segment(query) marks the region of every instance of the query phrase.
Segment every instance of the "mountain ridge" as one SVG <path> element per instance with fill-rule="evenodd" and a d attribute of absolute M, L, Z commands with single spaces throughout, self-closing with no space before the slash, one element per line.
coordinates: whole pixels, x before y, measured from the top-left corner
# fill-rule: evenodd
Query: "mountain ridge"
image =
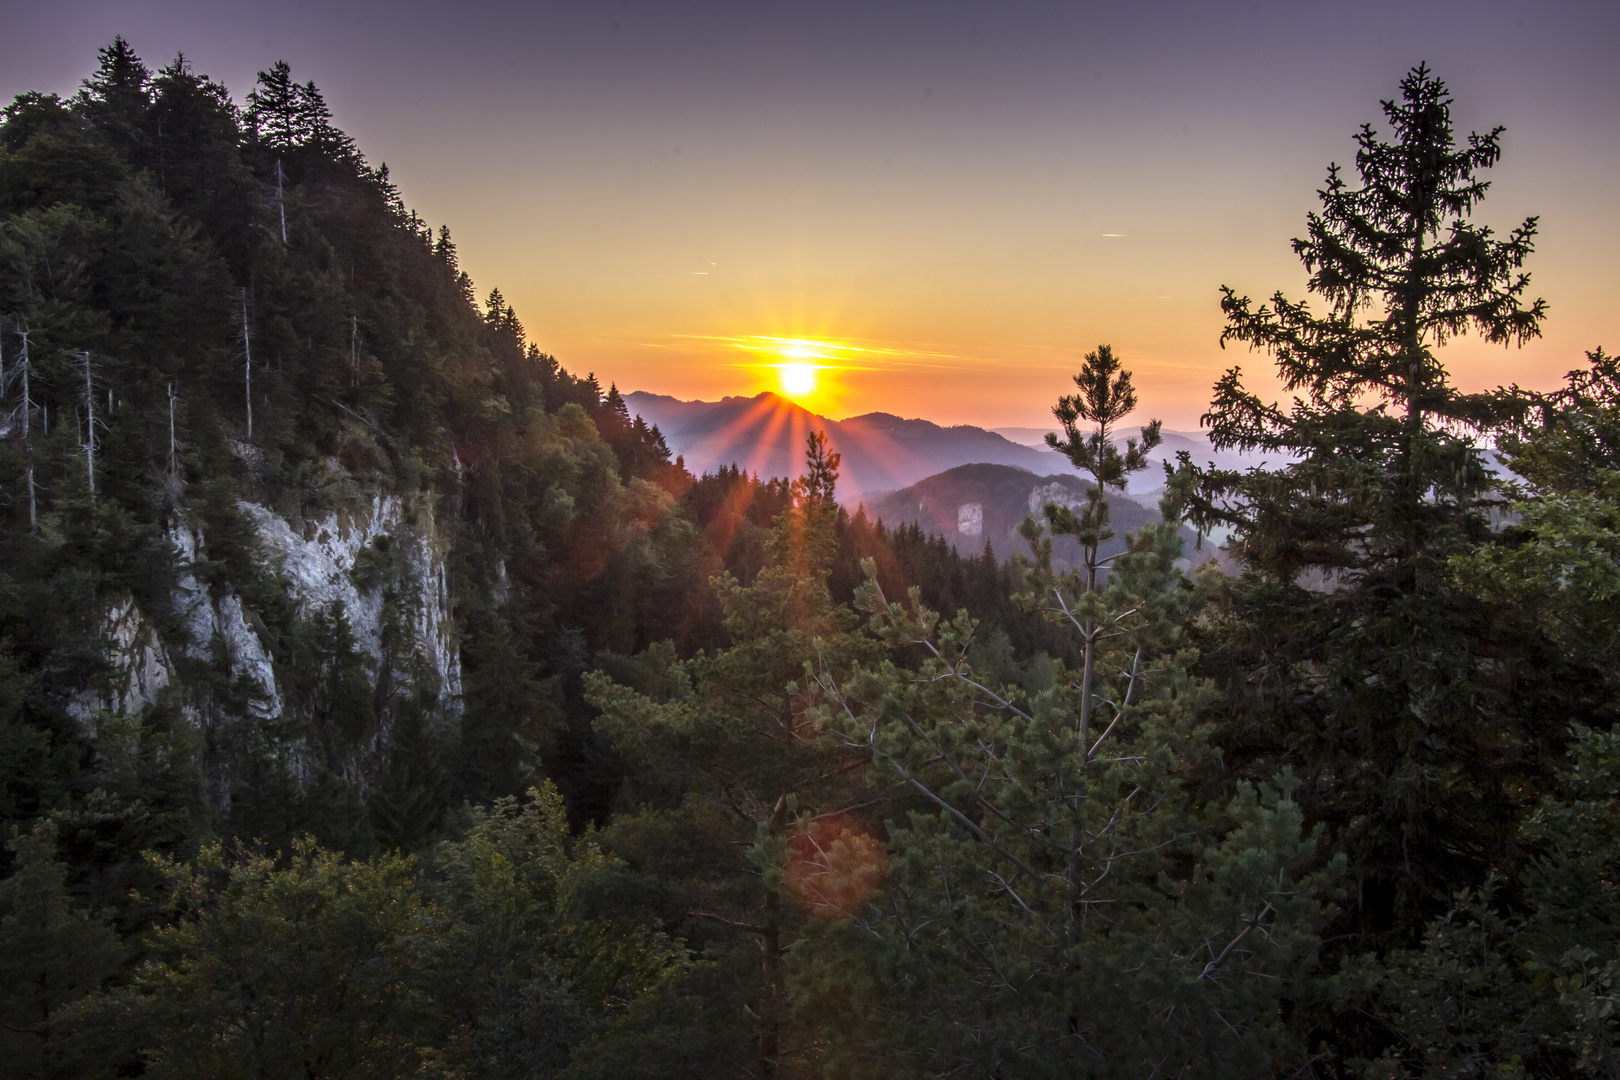
<path fill-rule="evenodd" d="M 976 554 L 988 546 L 999 561 L 1029 551 L 1017 529 L 1026 515 L 1041 518 L 1043 505 L 1052 501 L 1078 510 L 1092 485 L 1074 473 L 1034 475 L 1007 466 L 974 463 L 947 469 L 899 490 L 866 498 L 861 504 L 868 517 L 880 520 L 889 528 L 916 525 L 926 533 L 940 536 L 964 555 Z M 1114 536 L 1103 543 L 1099 554 L 1105 558 L 1126 550 L 1125 535 L 1161 519 L 1157 510 L 1117 495 L 1110 498 Z M 1061 569 L 1078 564 L 1081 552 L 1073 538 L 1058 537 L 1054 545 L 1054 563 Z M 1213 544 L 1199 551 L 1195 535 L 1183 526 L 1186 557 L 1194 564 L 1217 556 Z"/>
<path fill-rule="evenodd" d="M 829 419 L 768 391 L 751 397 L 729 396 L 715 402 L 691 401 L 636 390 L 623 396 L 629 411 L 661 430 L 672 453 L 682 455 L 688 468 L 699 474 L 732 464 L 763 476 L 797 475 L 801 471 L 804 439 L 811 431 L 825 431 L 835 451 L 842 453 L 842 493 L 849 499 L 902 488 L 958 465 L 981 463 L 1003 465 L 1041 474 L 1068 467 L 1064 458 L 1052 451 L 1023 446 L 976 425 L 946 426 L 927 420 L 878 411 L 840 420 Z"/>
<path fill-rule="evenodd" d="M 1072 472 L 1068 459 L 1043 445 L 1045 429 L 1032 427 L 987 428 L 969 424 L 950 425 L 878 411 L 833 421 L 768 391 L 752 396 L 729 395 L 716 401 L 686 400 L 642 390 L 623 395 L 629 411 L 661 429 L 672 453 L 684 456 L 687 467 L 697 474 L 732 465 L 763 476 L 797 475 L 802 468 L 803 437 L 813 430 L 824 431 L 843 458 L 842 493 L 851 500 L 882 496 L 961 465 L 981 463 L 1012 466 L 1040 475 Z M 1163 486 L 1162 464 L 1174 464 L 1178 452 L 1188 452 L 1195 464 L 1237 471 L 1286 464 L 1278 455 L 1215 448 L 1204 431 L 1164 430 L 1162 443 L 1148 455 L 1154 466 L 1131 477 L 1126 496 L 1151 505 Z M 1118 440 L 1140 437 L 1140 426 L 1119 429 Z"/>

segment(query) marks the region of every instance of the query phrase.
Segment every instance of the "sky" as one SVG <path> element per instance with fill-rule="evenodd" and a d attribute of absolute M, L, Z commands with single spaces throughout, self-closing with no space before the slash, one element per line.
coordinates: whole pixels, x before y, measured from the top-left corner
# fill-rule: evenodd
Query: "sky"
<path fill-rule="evenodd" d="M 804 403 L 834 418 L 876 411 L 984 426 L 1043 426 L 1087 351 L 1107 342 L 1134 372 L 1145 417 L 1193 428 L 1221 371 L 1239 363 L 1257 390 L 1274 386 L 1268 357 L 1220 347 L 1219 286 L 1257 297 L 1304 294 L 1305 272 L 1291 252 L 1331 162 L 1351 163 L 1357 127 L 1373 122 L 1409 67 L 1425 60 L 1451 88 L 1460 131 L 1505 125 L 1504 154 L 1477 218 L 1502 230 L 1540 215 L 1531 289 L 1551 306 L 1543 338 L 1520 350 L 1460 339 L 1442 353 L 1460 387 L 1551 386 L 1593 346 L 1620 349 L 1620 211 L 1614 198 L 1620 170 L 1620 6 L 1610 2 L 1159 2 L 797 2 L 313 3 L 7 0 L 0 44 L 0 98 L 31 89 L 71 93 L 116 33 L 156 68 L 180 52 L 242 99 L 259 71 L 284 58 L 300 81 L 312 79 L 372 163 L 386 162 L 409 207 L 450 230 L 480 294 L 499 286 L 540 348 L 621 388 L 705 399 L 778 388 L 781 376 L 817 379 Z"/>

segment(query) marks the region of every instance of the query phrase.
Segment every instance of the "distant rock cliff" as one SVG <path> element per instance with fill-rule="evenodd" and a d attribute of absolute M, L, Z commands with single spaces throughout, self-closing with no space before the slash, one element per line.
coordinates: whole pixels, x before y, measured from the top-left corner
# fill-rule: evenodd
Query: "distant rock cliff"
<path fill-rule="evenodd" d="M 863 501 L 867 514 L 891 527 L 915 524 L 928 533 L 942 535 L 964 554 L 978 554 L 988 542 L 999 560 L 1029 551 L 1017 530 L 1025 516 L 1040 518 L 1045 504 L 1049 502 L 1076 508 L 1084 502 L 1089 485 L 1074 475 L 1039 476 L 1014 467 L 991 464 L 969 464 L 941 472 L 901 490 Z M 1110 498 L 1111 518 L 1116 536 L 1103 545 L 1101 552 L 1104 557 L 1124 550 L 1124 534 L 1158 520 L 1158 514 L 1123 496 L 1115 495 Z M 1072 540 L 1060 539 L 1054 546 L 1054 561 L 1066 566 L 1079 559 L 1079 549 Z M 1194 536 L 1186 532 L 1188 556 L 1194 556 Z M 1207 543 L 1201 558 L 1211 557 L 1214 549 Z"/>

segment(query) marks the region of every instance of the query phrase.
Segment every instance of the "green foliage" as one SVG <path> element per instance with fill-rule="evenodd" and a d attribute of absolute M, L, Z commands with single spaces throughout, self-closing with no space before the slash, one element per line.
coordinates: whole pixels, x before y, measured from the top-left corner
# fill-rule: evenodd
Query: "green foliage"
<path fill-rule="evenodd" d="M 807 438 L 806 473 L 793 483 L 766 547 L 768 561 L 747 587 L 727 572 L 715 580 L 731 645 L 681 664 L 665 651 L 638 666 L 635 688 L 616 683 L 604 674 L 587 676 L 588 697 L 603 713 L 597 724 L 643 779 L 637 793 L 650 801 L 639 813 L 616 822 L 604 837 L 669 894 L 663 915 L 704 943 L 704 955 L 747 988 L 752 1025 L 738 1025 L 726 1057 L 747 1060 L 746 1038 L 756 1043 L 755 1069 L 774 1076 L 800 1055 L 790 1034 L 785 963 L 804 919 L 784 896 L 788 838 L 810 822 L 843 812 L 861 800 L 848 754 L 841 754 L 811 712 L 802 680 L 809 664 L 843 666 L 870 649 L 852 632 L 854 619 L 847 609 L 833 605 L 827 583 L 840 513 L 834 498 L 839 460 L 819 431 Z M 685 850 L 683 867 L 647 852 L 642 835 L 651 830 L 676 838 Z"/>
<path fill-rule="evenodd" d="M 1361 934 L 1412 934 L 1457 890 L 1478 888 L 1557 749 L 1565 719 L 1579 711 L 1563 659 L 1506 607 L 1455 586 L 1447 563 L 1495 543 L 1488 513 L 1498 501 L 1473 434 L 1515 410 L 1491 395 L 1466 395 L 1452 387 L 1438 350 L 1464 331 L 1504 344 L 1535 337 L 1546 305 L 1526 299 L 1534 217 L 1501 239 L 1469 218 L 1489 186 L 1480 176 L 1500 155 L 1500 130 L 1456 138 L 1446 86 L 1421 66 L 1402 80 L 1400 99 L 1384 103 L 1390 140 L 1365 125 L 1357 136 L 1356 187 L 1333 165 L 1304 237 L 1293 244 L 1326 311 L 1278 295 L 1257 308 L 1228 288 L 1223 297 L 1228 339 L 1270 352 L 1286 387 L 1298 394 L 1290 408 L 1268 405 L 1243 388 L 1236 368 L 1219 381 L 1206 422 L 1217 445 L 1277 451 L 1290 461 L 1280 470 L 1201 474 L 1191 514 L 1200 524 L 1229 523 L 1244 571 L 1219 597 L 1202 668 L 1224 695 L 1218 719 L 1227 763 L 1258 779 L 1290 766 L 1303 781 L 1297 798 L 1350 861 L 1357 885 L 1347 922 Z"/>
<path fill-rule="evenodd" d="M 1559 791 L 1543 796 L 1518 837 L 1529 858 L 1514 868 L 1521 896 L 1516 904 L 1505 895 L 1503 879 L 1492 877 L 1479 891 L 1460 894 L 1454 909 L 1428 925 L 1420 948 L 1385 958 L 1359 957 L 1333 983 L 1344 1008 L 1366 1018 L 1386 1045 L 1374 1059 L 1349 1063 L 1367 1076 L 1613 1076 L 1620 1067 L 1620 895 L 1615 886 L 1620 851 L 1620 735 L 1583 728 L 1576 730 L 1570 767 L 1559 776 Z"/>
<path fill-rule="evenodd" d="M 606 1053 L 629 1008 L 680 971 L 685 955 L 678 945 L 638 927 L 599 918 L 592 908 L 597 884 L 617 867 L 590 844 L 571 841 L 562 800 L 550 785 L 464 814 L 456 839 L 440 842 L 422 864 L 398 854 L 353 861 L 304 837 L 284 853 L 206 845 L 192 863 L 153 858 L 164 882 L 165 916 L 146 941 L 147 955 L 124 986 L 79 1002 L 74 1019 L 97 1033 L 77 1048 L 77 1064 L 87 1071 L 121 1069 L 138 1060 L 146 1075 L 303 1076 L 334 1077 L 419 1075 L 473 1077 L 557 1075 L 575 1046 L 594 1038 Z M 58 953 L 74 945 L 68 926 L 83 937 L 100 926 L 68 910 L 53 923 Z M 74 981 L 63 978 L 61 994 L 74 993 Z"/>
<path fill-rule="evenodd" d="M 0 988 L 0 1047 L 4 1048 L 8 1069 L 20 1075 L 69 1075 L 63 1064 L 79 1026 L 71 1007 L 117 968 L 124 951 L 108 912 L 91 912 L 75 901 L 68 888 L 66 866 L 56 858 L 57 828 L 49 819 L 39 821 L 29 833 L 16 835 L 8 844 L 15 857 L 11 875 L 0 882 Z"/>
<path fill-rule="evenodd" d="M 409 1028 L 410 973 L 431 929 L 428 913 L 414 886 L 411 861 L 394 855 L 353 863 L 305 838 L 295 843 L 285 857 L 246 849 L 229 853 L 218 842 L 204 846 L 193 864 L 160 859 L 157 864 L 166 882 L 171 919 L 150 935 L 149 956 L 134 973 L 130 986 L 111 995 L 107 1012 L 153 1076 L 219 1075 L 400 1076 L 420 1066 L 424 1050 Z"/>
<path fill-rule="evenodd" d="M 1516 385 L 1504 397 L 1521 412 L 1503 430 L 1499 447 L 1514 469 L 1539 490 L 1559 492 L 1583 491 L 1594 473 L 1600 474 L 1620 469 L 1620 361 L 1598 348 L 1587 353 L 1588 367 L 1569 372 L 1564 389 L 1546 394 L 1521 391 Z"/>
<path fill-rule="evenodd" d="M 616 923 L 598 917 L 592 902 L 601 882 L 617 873 L 616 865 L 589 843 L 572 843 L 563 802 L 553 786 L 531 790 L 523 803 L 509 797 L 468 813 L 461 838 L 434 848 L 427 891 L 446 915 L 416 973 L 444 1054 L 470 1077 L 552 1076 L 567 1064 L 573 1047 L 592 1038 L 610 1041 L 627 1008 L 677 974 L 685 954 L 679 946 L 632 923 Z"/>
<path fill-rule="evenodd" d="M 914 589 L 907 605 L 887 602 L 874 580 L 860 600 L 894 657 L 921 648 L 927 658 L 912 668 L 889 661 L 842 676 L 828 667 L 818 673 L 823 722 L 872 752 L 872 783 L 900 782 L 920 798 L 906 821 L 888 825 L 891 880 L 871 904 L 821 935 L 799 964 L 806 1010 L 828 1013 L 842 1035 L 826 1049 L 831 1075 L 1003 1075 L 1252 1075 L 1303 1057 L 1276 1017 L 1312 964 L 1331 871 L 1313 871 L 1318 855 L 1288 788 L 1240 786 L 1225 802 L 1198 799 L 1196 776 L 1213 755 L 1199 715 L 1211 691 L 1189 675 L 1175 625 L 1189 617 L 1193 598 L 1173 566 L 1180 544 L 1174 520 L 1116 564 L 1111 589 L 1134 594 L 1145 614 L 1133 633 L 1135 663 L 1116 671 L 1106 662 L 1099 695 L 1120 703 L 1113 721 L 1094 743 L 1082 739 L 1073 718 L 1083 683 L 1069 671 L 1040 693 L 982 681 L 967 659 L 976 625 L 964 613 L 948 623 L 921 605 Z"/>

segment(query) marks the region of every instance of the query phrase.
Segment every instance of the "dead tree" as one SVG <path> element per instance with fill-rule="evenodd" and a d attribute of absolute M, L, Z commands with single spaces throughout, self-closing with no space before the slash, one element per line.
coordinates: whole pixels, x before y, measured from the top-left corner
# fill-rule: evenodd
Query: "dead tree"
<path fill-rule="evenodd" d="M 29 512 L 29 527 L 31 533 L 37 533 L 37 514 L 35 464 L 32 452 L 30 428 L 32 408 L 31 387 L 31 368 L 29 352 L 29 332 L 25 324 L 18 332 L 21 342 L 21 377 L 23 392 L 23 440 L 25 456 Z"/>
<path fill-rule="evenodd" d="M 284 246 L 287 244 L 287 232 L 285 212 L 283 187 L 284 177 L 281 160 L 278 158 L 276 162 L 275 173 L 277 184 L 278 212 L 279 210 L 281 240 Z"/>
<path fill-rule="evenodd" d="M 95 493 L 95 452 L 98 447 L 96 436 L 96 427 L 98 422 L 94 409 L 95 400 L 90 355 L 87 351 L 81 351 L 81 357 L 84 379 L 84 400 L 86 412 L 86 437 L 83 445 L 86 461 L 88 490 L 93 499 Z"/>
<path fill-rule="evenodd" d="M 242 339 L 244 352 L 244 386 L 246 410 L 246 438 L 251 441 L 253 434 L 253 416 L 251 400 L 251 352 L 246 293 L 245 286 L 241 292 Z"/>
<path fill-rule="evenodd" d="M 177 476 L 176 460 L 177 443 L 175 429 L 175 408 L 176 400 L 172 382 L 167 385 L 168 411 L 169 459 L 169 473 L 172 480 Z"/>

